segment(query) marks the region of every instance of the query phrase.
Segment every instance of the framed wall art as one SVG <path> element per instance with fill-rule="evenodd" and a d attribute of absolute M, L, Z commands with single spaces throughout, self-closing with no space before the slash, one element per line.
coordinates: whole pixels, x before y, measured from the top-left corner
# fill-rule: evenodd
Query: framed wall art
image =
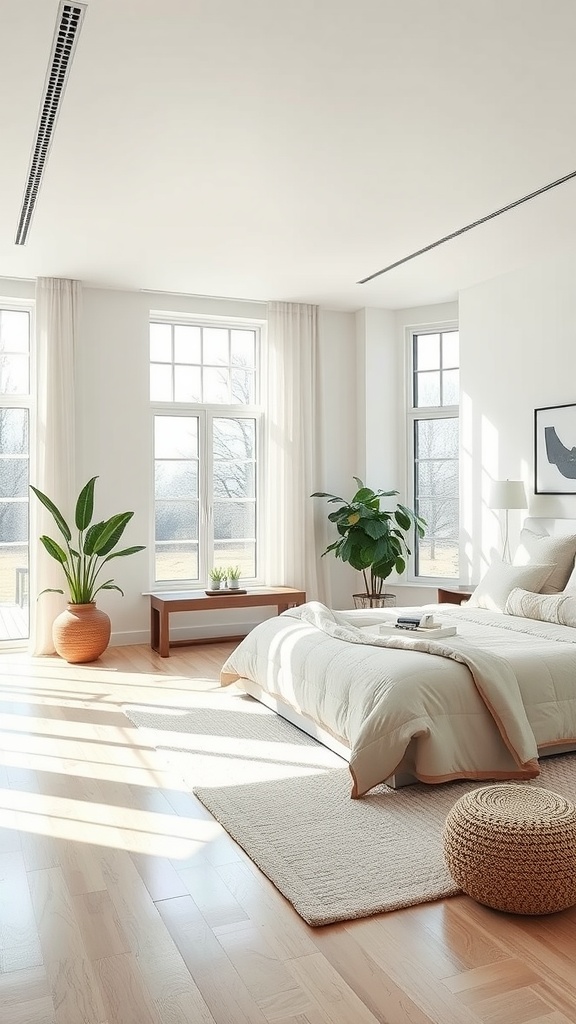
<path fill-rule="evenodd" d="M 576 494 L 576 404 L 565 405 L 535 409 L 534 435 L 535 441 L 535 494 Z"/>

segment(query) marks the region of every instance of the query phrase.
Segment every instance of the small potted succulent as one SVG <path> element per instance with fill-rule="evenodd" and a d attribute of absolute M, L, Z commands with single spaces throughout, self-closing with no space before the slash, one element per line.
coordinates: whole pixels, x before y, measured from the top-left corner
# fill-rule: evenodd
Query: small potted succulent
<path fill-rule="evenodd" d="M 227 581 L 228 589 L 239 589 L 239 582 L 241 574 L 241 569 L 237 566 L 232 567 L 228 567 L 225 574 Z"/>
<path fill-rule="evenodd" d="M 210 590 L 219 590 L 223 582 L 225 583 L 227 574 L 225 570 L 219 567 L 214 567 L 209 571 L 210 585 Z"/>

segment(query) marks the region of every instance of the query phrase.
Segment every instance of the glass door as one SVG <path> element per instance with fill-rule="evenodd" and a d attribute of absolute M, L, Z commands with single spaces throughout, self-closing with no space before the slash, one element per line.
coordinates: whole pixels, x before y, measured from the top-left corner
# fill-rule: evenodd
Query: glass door
<path fill-rule="evenodd" d="M 29 476 L 30 454 L 30 310 L 3 307 L 0 299 L 0 645 L 25 640 L 29 635 Z"/>

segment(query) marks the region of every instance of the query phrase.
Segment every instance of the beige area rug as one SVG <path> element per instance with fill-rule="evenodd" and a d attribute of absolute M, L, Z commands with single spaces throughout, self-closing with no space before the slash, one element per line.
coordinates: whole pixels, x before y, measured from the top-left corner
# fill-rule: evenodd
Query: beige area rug
<path fill-rule="evenodd" d="M 312 926 L 363 917 L 452 895 L 459 891 L 445 869 L 440 838 L 445 817 L 457 798 L 483 783 L 458 782 L 437 786 L 415 785 L 396 791 L 382 785 L 360 800 L 350 800 L 351 779 L 344 761 L 249 697 L 227 689 L 198 694 L 199 706 L 191 709 L 124 706 L 124 714 L 146 733 L 143 738 L 164 753 L 209 811 L 292 904 L 301 917 Z M 534 782 L 517 785 L 542 785 L 576 801 L 576 753 L 543 760 L 541 776 Z"/>

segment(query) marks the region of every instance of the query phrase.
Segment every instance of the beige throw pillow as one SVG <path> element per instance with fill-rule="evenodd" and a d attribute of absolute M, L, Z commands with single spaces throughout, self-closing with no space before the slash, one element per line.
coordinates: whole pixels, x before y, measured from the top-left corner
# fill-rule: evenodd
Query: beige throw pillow
<path fill-rule="evenodd" d="M 548 564 L 537 565 L 533 564 L 527 566 L 517 567 L 505 562 L 495 561 L 491 565 L 471 596 L 467 607 L 485 608 L 489 610 L 503 612 L 510 592 L 516 587 L 535 592 L 539 591 L 554 569 L 554 565 Z"/>
<path fill-rule="evenodd" d="M 576 627 L 576 593 L 571 594 L 566 591 L 559 594 L 539 594 L 516 588 L 509 594 L 505 608 L 505 614 Z"/>
<path fill-rule="evenodd" d="M 558 593 L 564 589 L 574 567 L 576 552 L 576 535 L 556 536 L 542 536 L 534 533 L 525 527 L 520 534 L 520 546 L 514 557 L 514 564 L 518 566 L 533 564 L 553 564 L 554 568 L 546 582 L 542 587 L 542 593 L 551 594 Z"/>

